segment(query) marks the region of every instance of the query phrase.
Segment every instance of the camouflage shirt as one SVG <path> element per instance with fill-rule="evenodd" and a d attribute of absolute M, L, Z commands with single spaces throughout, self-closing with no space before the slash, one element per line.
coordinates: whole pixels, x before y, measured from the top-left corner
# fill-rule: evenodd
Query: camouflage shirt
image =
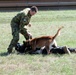
<path fill-rule="evenodd" d="M 29 12 L 30 8 L 27 8 L 17 14 L 12 20 L 14 22 L 18 24 L 20 29 L 24 28 L 24 26 L 29 24 L 31 17 L 30 13 Z"/>

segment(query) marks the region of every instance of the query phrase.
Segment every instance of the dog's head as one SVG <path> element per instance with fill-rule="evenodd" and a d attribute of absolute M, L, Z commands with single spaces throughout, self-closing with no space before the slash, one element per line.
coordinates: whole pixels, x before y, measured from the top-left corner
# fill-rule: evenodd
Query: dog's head
<path fill-rule="evenodd" d="M 32 50 L 32 48 L 29 42 L 30 41 L 23 41 L 23 45 L 27 48 L 25 48 L 25 52 L 28 52 Z"/>
<path fill-rule="evenodd" d="M 28 41 L 23 41 L 23 43 L 25 47 L 29 47 L 30 46 L 30 42 L 27 40 Z"/>

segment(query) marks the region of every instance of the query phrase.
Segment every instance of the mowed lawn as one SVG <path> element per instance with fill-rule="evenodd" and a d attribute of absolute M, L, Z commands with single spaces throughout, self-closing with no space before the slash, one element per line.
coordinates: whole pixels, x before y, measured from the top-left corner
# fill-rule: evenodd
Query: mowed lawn
<path fill-rule="evenodd" d="M 27 55 L 29 54 L 23 55 L 18 54 L 20 55 L 18 55 L 15 53 L 9 56 L 6 55 L 7 49 L 8 46 L 12 38 L 11 33 L 10 22 L 13 17 L 18 13 L 18 11 L 14 11 L 12 12 L 0 12 L 0 75 L 75 75 L 76 73 L 76 54 L 74 53 L 70 55 L 67 54 L 63 55 L 58 55 L 60 54 L 55 55 L 51 54 L 52 55 L 48 55 L 44 57 L 41 55 Z M 34 39 L 34 37 L 36 37 L 46 35 L 54 35 L 57 31 L 58 28 L 62 26 L 64 26 L 64 27 L 61 31 L 60 37 L 59 35 L 56 39 L 56 40 L 58 44 L 58 46 L 64 46 L 66 45 L 68 47 L 75 48 L 76 46 L 76 10 L 48 10 L 44 11 L 39 11 L 36 15 L 31 18 L 31 22 L 32 26 L 30 27 L 31 28 L 27 27 L 30 32 L 32 33 Z M 20 41 L 18 42 L 22 43 L 23 40 L 25 40 L 23 36 L 21 34 L 20 36 Z"/>

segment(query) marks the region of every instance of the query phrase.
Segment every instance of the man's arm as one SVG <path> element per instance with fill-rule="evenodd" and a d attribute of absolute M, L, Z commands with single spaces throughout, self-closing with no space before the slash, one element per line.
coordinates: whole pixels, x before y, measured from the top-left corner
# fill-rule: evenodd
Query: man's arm
<path fill-rule="evenodd" d="M 22 18 L 21 18 L 19 27 L 21 31 L 23 29 L 25 25 L 28 25 L 28 20 L 27 16 L 22 16 Z"/>

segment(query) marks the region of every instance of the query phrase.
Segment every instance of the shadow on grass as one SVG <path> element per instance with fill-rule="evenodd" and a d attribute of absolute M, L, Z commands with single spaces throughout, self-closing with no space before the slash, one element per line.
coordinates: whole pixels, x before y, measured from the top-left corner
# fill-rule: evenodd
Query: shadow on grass
<path fill-rule="evenodd" d="M 4 53 L 0 53 L 0 56 L 7 56 L 9 54 L 6 52 L 2 52 Z"/>
<path fill-rule="evenodd" d="M 27 54 L 23 53 L 17 53 L 17 55 L 28 55 L 26 54 L 31 55 L 42 55 L 44 57 L 48 55 L 46 54 L 33 54 L 25 53 Z M 6 56 L 11 55 L 6 52 L 2 52 L 4 53 L 0 53 L 0 56 Z M 60 57 L 64 55 L 65 54 L 51 54 L 54 55 L 56 57 Z M 14 54 L 13 52 L 12 54 Z"/>

